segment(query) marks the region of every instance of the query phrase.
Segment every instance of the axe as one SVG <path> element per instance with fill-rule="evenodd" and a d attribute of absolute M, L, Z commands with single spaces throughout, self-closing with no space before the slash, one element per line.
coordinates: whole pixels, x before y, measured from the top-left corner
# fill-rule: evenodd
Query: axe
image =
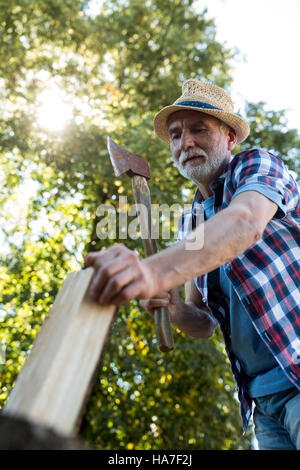
<path fill-rule="evenodd" d="M 108 136 L 107 141 L 108 149 L 113 168 L 116 176 L 126 173 L 132 178 L 132 185 L 135 203 L 141 205 L 145 211 L 138 210 L 138 215 L 141 229 L 143 245 L 147 257 L 157 252 L 157 247 L 155 239 L 151 237 L 152 229 L 151 206 L 151 201 L 149 188 L 146 180 L 150 178 L 150 171 L 147 161 L 142 157 L 129 152 L 118 145 Z M 168 311 L 165 307 L 154 308 L 154 322 L 159 348 L 163 352 L 168 352 L 174 348 L 173 336 Z"/>

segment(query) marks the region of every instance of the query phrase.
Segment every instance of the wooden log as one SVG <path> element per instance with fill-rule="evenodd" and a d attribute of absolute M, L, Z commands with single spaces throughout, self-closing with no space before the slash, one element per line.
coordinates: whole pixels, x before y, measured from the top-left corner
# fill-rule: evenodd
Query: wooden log
<path fill-rule="evenodd" d="M 74 436 L 78 430 L 80 420 L 102 352 L 108 337 L 117 310 L 115 306 L 100 306 L 88 296 L 87 291 L 94 268 L 88 268 L 76 273 L 72 273 L 67 276 L 43 325 L 38 333 L 28 358 L 18 377 L 15 386 L 2 413 L 18 416 L 29 421 L 51 429 L 61 435 L 68 436 Z"/>

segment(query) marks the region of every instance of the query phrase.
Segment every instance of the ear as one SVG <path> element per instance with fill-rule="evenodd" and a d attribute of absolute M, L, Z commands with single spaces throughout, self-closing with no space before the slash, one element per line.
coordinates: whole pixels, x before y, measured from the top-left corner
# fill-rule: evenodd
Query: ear
<path fill-rule="evenodd" d="M 228 146 L 228 150 L 231 151 L 233 149 L 237 142 L 237 138 L 236 131 L 230 127 L 229 126 L 227 137 Z"/>

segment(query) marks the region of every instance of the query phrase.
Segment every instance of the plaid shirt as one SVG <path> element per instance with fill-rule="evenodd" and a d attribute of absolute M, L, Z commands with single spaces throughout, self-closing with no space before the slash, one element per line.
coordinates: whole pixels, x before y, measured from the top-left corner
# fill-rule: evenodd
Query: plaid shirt
<path fill-rule="evenodd" d="M 227 207 L 235 196 L 243 191 L 254 190 L 263 193 L 266 186 L 274 195 L 273 201 L 277 203 L 278 210 L 266 227 L 261 238 L 243 253 L 224 265 L 225 271 L 261 338 L 267 346 L 291 382 L 300 390 L 300 219 L 299 190 L 295 181 L 282 161 L 270 153 L 261 150 L 253 149 L 238 154 L 230 159 L 223 174 L 212 183 L 211 188 L 214 194 L 214 208 L 216 213 Z M 208 306 L 220 325 L 224 337 L 226 349 L 237 385 L 238 396 L 241 406 L 241 414 L 245 433 L 252 414 L 252 399 L 247 393 L 245 385 L 247 377 L 232 350 L 228 301 L 221 292 L 208 291 L 207 273 L 194 280 L 204 302 Z M 199 215 L 203 217 L 202 194 L 197 190 L 190 210 L 183 213 L 179 220 L 178 240 L 183 240 L 189 232 L 199 224 Z"/>

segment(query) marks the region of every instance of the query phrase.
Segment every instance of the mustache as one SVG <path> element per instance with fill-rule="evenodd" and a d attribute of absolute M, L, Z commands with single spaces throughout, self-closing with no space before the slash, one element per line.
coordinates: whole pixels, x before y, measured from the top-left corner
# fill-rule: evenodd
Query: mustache
<path fill-rule="evenodd" d="M 178 162 L 181 165 L 183 165 L 185 161 L 193 157 L 200 156 L 205 157 L 206 161 L 209 158 L 207 154 L 203 149 L 199 148 L 192 148 L 187 151 L 183 151 L 181 152 L 179 157 Z"/>

